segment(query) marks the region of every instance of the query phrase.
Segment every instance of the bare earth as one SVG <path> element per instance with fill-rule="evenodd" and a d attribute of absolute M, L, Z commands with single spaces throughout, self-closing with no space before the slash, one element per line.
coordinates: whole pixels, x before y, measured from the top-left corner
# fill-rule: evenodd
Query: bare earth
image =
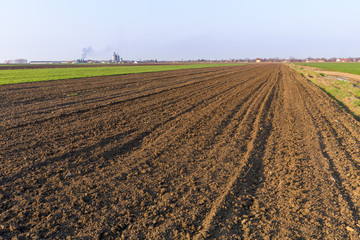
<path fill-rule="evenodd" d="M 338 107 L 327 95 L 285 65 L 277 64 L 254 64 L 249 65 L 77 79 L 0 86 L 0 238 L 39 239 L 281 239 L 359 239 L 360 233 L 359 211 L 360 201 L 360 124 Z"/>

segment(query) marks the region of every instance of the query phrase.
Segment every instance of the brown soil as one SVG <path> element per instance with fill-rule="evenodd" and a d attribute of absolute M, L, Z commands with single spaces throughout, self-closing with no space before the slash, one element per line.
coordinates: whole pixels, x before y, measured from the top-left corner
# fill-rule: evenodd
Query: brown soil
<path fill-rule="evenodd" d="M 277 64 L 258 64 L 255 65 L 223 67 L 43 82 L 0 86 L 0 160 L 0 236 L 7 240 L 16 237 L 23 239 L 266 239 L 358 239 L 360 232 L 359 212 L 360 202 L 360 124 L 338 107 L 327 95 L 285 65 Z"/>

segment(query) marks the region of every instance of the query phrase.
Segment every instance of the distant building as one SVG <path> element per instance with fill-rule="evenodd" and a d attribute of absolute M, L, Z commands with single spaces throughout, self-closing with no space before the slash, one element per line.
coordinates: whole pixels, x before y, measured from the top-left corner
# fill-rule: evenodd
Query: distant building
<path fill-rule="evenodd" d="M 257 63 L 260 63 L 261 61 L 260 57 L 259 59 L 258 57 L 256 60 Z"/>
<path fill-rule="evenodd" d="M 122 58 L 120 58 L 120 55 L 114 52 L 113 55 L 112 62 L 117 63 L 122 62 Z"/>
<path fill-rule="evenodd" d="M 16 59 L 14 60 L 6 60 L 5 63 L 8 64 L 27 64 L 28 61 L 25 59 Z"/>
<path fill-rule="evenodd" d="M 27 62 L 27 60 L 25 59 L 15 59 L 14 63 L 15 62 L 17 64 L 26 64 Z"/>
<path fill-rule="evenodd" d="M 63 62 L 59 61 L 30 61 L 29 64 L 60 64 Z"/>

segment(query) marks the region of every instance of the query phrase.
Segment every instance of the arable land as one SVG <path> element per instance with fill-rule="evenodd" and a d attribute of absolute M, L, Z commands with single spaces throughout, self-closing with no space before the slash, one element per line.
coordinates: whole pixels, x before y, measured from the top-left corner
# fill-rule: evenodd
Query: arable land
<path fill-rule="evenodd" d="M 130 66 L 134 66 L 134 64 L 132 63 L 100 63 L 102 64 L 94 63 L 87 63 L 61 64 L 63 63 L 59 64 L 55 63 L 57 64 L 0 64 L 0 70 L 4 70 L 25 69 L 30 69 L 51 68 L 76 68 L 81 67 L 79 68 L 86 67 L 109 67 Z M 139 64 L 135 64 L 135 66 L 149 66 L 168 65 L 179 65 L 181 64 L 167 63 L 137 63 Z"/>
<path fill-rule="evenodd" d="M 0 85 L 9 84 L 43 81 L 67 79 L 100 76 L 108 76 L 124 74 L 132 74 L 137 73 L 152 72 L 187 69 L 211 67 L 228 66 L 232 64 L 187 64 L 183 65 L 169 64 L 128 65 L 127 65 L 110 66 L 105 65 L 94 67 L 89 67 L 89 65 L 74 65 L 75 67 L 68 67 L 68 65 L 56 65 L 59 67 L 49 68 L 45 66 L 36 66 L 33 68 L 0 70 Z M 88 66 L 86 67 L 78 67 L 80 66 Z"/>
<path fill-rule="evenodd" d="M 324 69 L 332 71 L 344 72 L 347 73 L 356 74 L 360 75 L 360 63 L 297 63 L 297 65 L 300 65 L 312 67 Z"/>
<path fill-rule="evenodd" d="M 360 239 L 360 124 L 323 91 L 295 71 L 283 64 L 249 64 L 251 65 L 208 68 L 28 83 L 0 86 L 0 161 L 0 236 L 6 240 L 16 236 L 20 239 L 295 239 Z"/>

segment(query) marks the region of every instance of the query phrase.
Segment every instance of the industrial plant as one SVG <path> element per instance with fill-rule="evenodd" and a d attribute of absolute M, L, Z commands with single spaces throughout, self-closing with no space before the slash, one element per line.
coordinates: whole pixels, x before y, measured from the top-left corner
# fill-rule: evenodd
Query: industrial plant
<path fill-rule="evenodd" d="M 112 62 L 115 63 L 121 63 L 123 59 L 119 57 L 121 56 L 120 55 L 114 52 L 113 55 Z"/>

